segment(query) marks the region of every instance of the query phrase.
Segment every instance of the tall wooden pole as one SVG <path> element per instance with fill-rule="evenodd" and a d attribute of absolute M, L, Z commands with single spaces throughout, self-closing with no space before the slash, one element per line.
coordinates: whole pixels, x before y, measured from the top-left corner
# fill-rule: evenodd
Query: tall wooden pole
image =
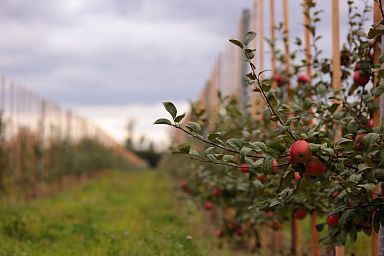
<path fill-rule="evenodd" d="M 305 49 L 306 63 L 307 71 L 306 69 L 307 74 L 309 77 L 310 78 L 312 77 L 311 62 L 311 33 L 309 29 L 308 28 L 310 25 L 309 9 L 308 5 L 307 0 L 303 0 L 304 2 L 304 23 L 306 27 L 305 30 Z"/>
<path fill-rule="evenodd" d="M 305 37 L 305 53 L 306 65 L 307 69 L 306 72 L 308 76 L 311 80 L 312 77 L 311 62 L 311 34 L 309 28 L 310 25 L 309 8 L 307 1 L 308 0 L 303 0 L 304 12 Z M 311 214 L 311 255 L 314 256 L 319 256 L 319 251 L 318 244 L 319 242 L 318 233 L 316 229 L 317 219 L 317 214 L 316 210 L 313 210 Z"/>
<path fill-rule="evenodd" d="M 250 26 L 251 26 L 251 30 L 257 33 L 257 39 L 260 35 L 258 33 L 258 2 L 259 1 L 255 0 L 253 2 Z M 256 92 L 252 94 L 251 99 L 251 105 L 252 107 L 251 112 L 251 116 L 253 120 L 257 120 L 258 102 L 260 99 L 260 94 Z M 258 65 L 258 58 L 260 54 L 260 50 L 257 48 L 259 47 L 258 43 L 258 39 L 252 41 L 252 48 L 256 49 L 255 53 L 255 57 L 252 61 L 256 68 Z"/>
<path fill-rule="evenodd" d="M 340 28 L 339 9 L 339 0 L 332 0 L 332 49 L 333 57 L 332 61 L 333 65 L 332 86 L 335 90 L 340 89 L 341 74 L 340 59 L 340 31 L 339 26 Z M 345 255 L 345 250 L 344 246 L 335 246 L 335 256 L 341 256 Z M 337 140 L 341 133 L 340 130 L 334 139 Z"/>
<path fill-rule="evenodd" d="M 380 241 L 377 233 L 372 229 L 372 256 L 384 256 L 384 236 L 383 231 L 381 226 L 380 229 Z M 374 23 L 375 23 L 383 19 L 381 13 L 379 1 L 381 1 L 380 3 L 384 3 L 382 0 L 374 1 L 373 2 L 374 9 L 373 7 L 373 19 Z M 382 44 L 382 40 L 380 37 L 378 41 L 374 46 L 374 56 L 373 58 L 374 64 L 379 64 L 379 58 L 381 54 L 380 44 Z M 380 126 L 381 119 L 380 116 L 380 108 L 373 113 L 373 119 L 374 127 Z M 373 90 L 375 93 L 378 81 L 377 75 L 374 71 L 373 84 Z M 380 97 L 375 95 L 375 100 L 378 105 L 381 106 Z M 375 190 L 379 192 L 380 189 L 376 188 Z M 378 246 L 379 244 L 380 242 L 380 246 Z"/>
<path fill-rule="evenodd" d="M 270 0 L 270 29 L 271 53 L 271 64 L 272 76 L 273 78 L 276 74 L 276 65 L 275 46 L 276 37 L 275 32 L 275 7 L 274 0 Z M 275 79 L 272 79 L 272 88 L 275 89 L 276 87 L 276 83 Z"/>
<path fill-rule="evenodd" d="M 286 84 L 287 88 L 287 92 L 289 93 L 291 85 L 291 79 L 290 81 L 291 71 L 291 64 L 290 51 L 290 47 L 289 42 L 290 44 L 289 33 L 289 17 L 288 4 L 288 0 L 283 0 L 283 23 L 284 37 L 285 57 L 285 66 L 287 78 Z"/>
<path fill-rule="evenodd" d="M 264 68 L 264 0 L 259 0 L 259 15 L 258 13 L 259 21 L 258 23 L 259 27 L 259 41 L 258 39 L 259 45 L 259 62 L 258 69 L 260 73 Z M 260 120 L 263 120 L 263 115 L 264 117 L 263 111 L 264 107 L 264 103 L 261 97 L 259 97 L 259 102 L 258 107 L 260 114 Z M 263 79 L 263 77 L 260 78 Z"/>

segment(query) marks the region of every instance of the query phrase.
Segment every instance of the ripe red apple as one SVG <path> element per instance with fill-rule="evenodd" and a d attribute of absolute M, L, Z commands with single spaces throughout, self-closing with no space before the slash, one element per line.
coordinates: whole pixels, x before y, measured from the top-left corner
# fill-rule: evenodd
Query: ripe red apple
<path fill-rule="evenodd" d="M 363 73 L 359 70 L 355 70 L 353 74 L 353 79 L 355 83 L 361 86 L 363 86 L 367 84 L 370 80 L 370 75 L 365 73 Z"/>
<path fill-rule="evenodd" d="M 326 167 L 321 161 L 318 157 L 314 156 L 306 163 L 306 174 L 310 175 L 311 176 L 322 176 L 325 172 L 326 171 Z"/>
<path fill-rule="evenodd" d="M 312 155 L 310 148 L 309 143 L 303 140 L 298 140 L 292 144 L 289 150 L 289 160 L 291 164 L 291 165 L 295 165 L 299 163 L 304 163 L 310 160 Z"/>
<path fill-rule="evenodd" d="M 328 215 L 327 218 L 327 224 L 330 226 L 337 226 L 339 222 L 339 216 L 336 214 L 331 214 L 333 215 Z"/>
<path fill-rule="evenodd" d="M 272 222 L 272 229 L 275 230 L 275 231 L 280 229 L 281 227 L 281 223 L 278 221 L 276 220 Z"/>
<path fill-rule="evenodd" d="M 269 210 L 265 212 L 266 217 L 273 217 L 274 215 L 274 211 L 270 210 Z"/>
<path fill-rule="evenodd" d="M 249 171 L 249 165 L 245 163 L 242 163 L 240 166 L 240 168 L 241 172 L 246 173 L 250 172 Z"/>
<path fill-rule="evenodd" d="M 357 134 L 354 141 L 356 149 L 362 151 L 360 150 L 364 150 L 364 146 L 362 142 L 363 138 L 368 134 L 366 132 L 362 132 L 358 134 Z"/>
<path fill-rule="evenodd" d="M 212 193 L 214 196 L 219 197 L 222 195 L 222 192 L 220 188 L 216 187 L 214 187 Z"/>
<path fill-rule="evenodd" d="M 272 171 L 275 173 L 277 173 L 279 169 L 279 167 L 278 163 L 276 159 L 274 159 L 273 163 L 273 167 Z"/>
<path fill-rule="evenodd" d="M 206 201 L 204 205 L 204 208 L 208 211 L 212 210 L 213 206 L 212 202 L 210 201 Z"/>
<path fill-rule="evenodd" d="M 218 239 L 219 238 L 223 237 L 223 231 L 220 229 L 216 229 L 215 231 L 215 235 Z"/>
<path fill-rule="evenodd" d="M 284 81 L 281 75 L 279 74 L 275 74 L 273 78 L 273 79 L 277 84 L 278 85 L 282 85 Z"/>
<path fill-rule="evenodd" d="M 179 181 L 179 187 L 183 189 L 186 188 L 187 184 L 185 180 L 183 179 Z"/>
<path fill-rule="evenodd" d="M 295 172 L 295 180 L 298 181 L 302 178 L 299 172 Z"/>
<path fill-rule="evenodd" d="M 368 121 L 367 126 L 372 129 L 374 126 L 374 122 L 373 118 L 370 118 Z"/>
<path fill-rule="evenodd" d="M 305 210 L 301 209 L 297 209 L 294 214 L 294 217 L 297 219 L 301 220 L 305 218 L 307 213 Z"/>
<path fill-rule="evenodd" d="M 298 75 L 298 83 L 300 84 L 304 83 L 308 83 L 310 80 L 309 76 L 307 75 L 309 74 L 303 73 L 302 73 Z"/>

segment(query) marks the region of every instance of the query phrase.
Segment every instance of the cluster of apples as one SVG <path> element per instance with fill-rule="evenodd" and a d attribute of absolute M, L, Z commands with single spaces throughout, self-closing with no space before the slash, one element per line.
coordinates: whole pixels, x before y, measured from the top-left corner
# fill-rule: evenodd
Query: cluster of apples
<path fill-rule="evenodd" d="M 297 82 L 300 84 L 305 84 L 310 82 L 310 78 L 307 73 L 300 73 L 297 78 Z M 283 78 L 280 74 L 276 74 L 273 76 L 273 80 L 278 86 L 282 86 L 286 80 L 287 79 Z"/>
<path fill-rule="evenodd" d="M 297 140 L 290 146 L 289 151 L 288 159 L 292 167 L 294 168 L 298 165 L 301 164 L 305 166 L 305 174 L 309 176 L 321 176 L 326 172 L 326 167 L 323 163 L 317 156 L 313 156 L 308 142 L 304 140 Z"/>

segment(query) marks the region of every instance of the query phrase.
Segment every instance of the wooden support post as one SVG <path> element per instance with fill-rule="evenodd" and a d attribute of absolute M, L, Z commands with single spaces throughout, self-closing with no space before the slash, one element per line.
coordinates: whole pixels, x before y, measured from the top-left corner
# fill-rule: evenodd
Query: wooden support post
<path fill-rule="evenodd" d="M 259 29 L 258 33 L 259 37 L 258 39 L 259 47 L 259 56 L 258 71 L 260 72 L 264 70 L 264 0 L 259 0 L 259 8 L 258 17 L 259 19 L 258 24 Z M 264 116 L 263 110 L 264 108 L 264 103 L 262 98 L 259 94 L 259 102 L 258 107 L 260 114 L 258 119 L 263 120 Z M 261 79 L 263 79 L 263 76 L 261 76 Z"/>
<path fill-rule="evenodd" d="M 379 239 L 378 233 L 372 230 L 372 256 L 384 256 L 384 240 L 383 227 L 380 227 L 380 242 Z M 383 19 L 381 13 L 379 1 L 383 2 L 382 0 L 374 1 L 373 2 L 373 22 L 375 23 Z M 380 45 L 382 42 L 381 36 L 374 46 L 374 56 L 373 58 L 374 64 L 379 64 L 379 58 L 381 54 Z M 373 119 L 374 127 L 380 126 L 381 118 L 380 119 L 381 112 L 380 114 L 380 108 L 373 113 Z M 375 93 L 378 81 L 377 75 L 374 71 L 373 84 L 373 90 Z M 380 97 L 375 95 L 375 100 L 378 105 L 381 106 Z M 377 191 L 381 191 L 381 189 L 376 188 Z M 381 246 L 379 248 L 379 242 Z"/>
<path fill-rule="evenodd" d="M 336 90 L 340 88 L 341 75 L 340 56 L 340 33 L 339 26 L 340 28 L 339 15 L 339 0 L 332 0 L 332 49 L 333 57 L 332 61 L 333 65 L 332 86 Z M 335 256 L 341 256 L 345 255 L 345 250 L 344 246 L 335 246 Z M 337 140 L 341 134 L 341 130 L 339 130 L 336 135 L 335 140 Z"/>
<path fill-rule="evenodd" d="M 273 79 L 276 74 L 276 65 L 275 46 L 276 41 L 275 30 L 275 9 L 274 0 L 270 0 L 270 31 L 271 51 L 271 60 L 272 80 L 272 88 L 275 89 L 276 87 L 276 83 L 275 79 Z"/>
<path fill-rule="evenodd" d="M 308 28 L 310 25 L 310 21 L 308 4 L 307 1 L 309 0 L 303 0 L 304 2 L 304 25 L 306 26 L 305 31 L 305 52 L 306 60 L 307 74 L 309 77 L 310 78 L 312 77 L 311 62 L 311 37 L 311 33 L 309 29 Z"/>
<path fill-rule="evenodd" d="M 257 39 L 253 40 L 252 43 L 252 48 L 257 50 L 255 52 L 255 56 L 252 61 L 256 68 L 258 65 L 257 61 L 260 54 L 258 47 L 259 47 L 258 42 L 258 37 L 260 36 L 258 33 L 258 4 L 257 0 L 254 0 L 253 3 L 251 16 L 250 27 L 251 25 L 251 30 L 257 33 Z M 251 96 L 251 116 L 253 120 L 257 120 L 258 102 L 260 100 L 259 93 L 254 92 Z"/>
<path fill-rule="evenodd" d="M 285 58 L 285 73 L 287 77 L 286 85 L 287 87 L 287 94 L 289 93 L 291 85 L 291 65 L 290 48 L 289 44 L 290 40 L 289 33 L 289 19 L 288 4 L 288 0 L 283 0 L 283 28 L 284 38 Z M 290 99 L 291 98 L 287 97 L 288 101 L 288 105 Z"/>

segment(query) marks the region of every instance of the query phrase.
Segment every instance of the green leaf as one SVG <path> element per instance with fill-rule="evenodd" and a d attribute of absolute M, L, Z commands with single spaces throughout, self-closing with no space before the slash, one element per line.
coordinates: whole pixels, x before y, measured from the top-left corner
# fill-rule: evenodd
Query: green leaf
<path fill-rule="evenodd" d="M 368 39 L 372 39 L 378 36 L 383 35 L 384 35 L 384 29 L 382 29 L 370 28 L 369 32 L 368 33 Z"/>
<path fill-rule="evenodd" d="M 263 161 L 261 168 L 261 170 L 265 173 L 270 173 L 272 172 L 273 162 L 274 159 L 272 157 L 268 156 L 266 156 Z"/>
<path fill-rule="evenodd" d="M 217 139 L 218 138 L 221 136 L 221 133 L 212 133 L 208 135 L 208 140 L 209 140 L 213 142 L 215 142 Z"/>
<path fill-rule="evenodd" d="M 174 119 L 175 119 L 177 114 L 177 110 L 175 106 L 172 102 L 163 102 L 163 104 L 166 110 L 170 113 L 173 118 Z"/>
<path fill-rule="evenodd" d="M 155 124 L 161 124 L 172 125 L 172 124 L 168 119 L 162 118 L 161 119 L 157 119 L 154 123 Z"/>
<path fill-rule="evenodd" d="M 189 123 L 186 127 L 192 132 L 197 132 L 201 131 L 201 127 L 200 124 L 199 124 L 195 122 L 189 122 Z"/>
<path fill-rule="evenodd" d="M 343 137 L 341 138 L 337 141 L 337 145 L 339 145 L 347 143 L 353 143 L 354 141 Z"/>
<path fill-rule="evenodd" d="M 178 123 L 182 121 L 186 114 L 187 113 L 182 113 L 184 114 L 178 116 L 173 120 Z"/>
<path fill-rule="evenodd" d="M 377 96 L 381 96 L 384 92 L 384 83 L 383 85 L 380 81 L 380 84 L 377 88 L 376 86 L 375 95 Z"/>
<path fill-rule="evenodd" d="M 254 149 L 252 149 L 248 147 L 242 147 L 240 151 L 240 154 L 244 157 L 248 155 L 249 155 L 249 153 Z"/>
<path fill-rule="evenodd" d="M 226 162 L 233 162 L 235 158 L 233 155 L 224 155 L 223 157 L 223 161 Z"/>
<path fill-rule="evenodd" d="M 230 39 L 229 41 L 234 44 L 241 48 L 242 50 L 243 48 L 243 44 L 239 41 L 234 39 Z"/>
<path fill-rule="evenodd" d="M 236 150 L 236 151 L 240 151 L 241 147 L 242 147 L 243 143 L 240 139 L 234 138 L 230 138 L 232 139 L 227 140 L 227 144 L 232 148 Z"/>
<path fill-rule="evenodd" d="M 197 150 L 191 149 L 190 148 L 189 155 L 190 155 L 198 157 L 200 156 L 199 153 L 200 152 L 195 151 Z"/>
<path fill-rule="evenodd" d="M 272 199 L 271 204 L 270 202 L 269 207 L 273 207 L 281 203 L 280 202 L 278 199 Z"/>
<path fill-rule="evenodd" d="M 250 31 L 246 33 L 243 38 L 242 42 L 244 45 L 248 45 L 254 38 L 255 40 L 255 38 L 257 34 L 254 32 Z"/>
<path fill-rule="evenodd" d="M 373 146 L 380 137 L 380 135 L 376 133 L 370 133 L 365 136 L 364 136 L 362 140 L 362 145 L 363 143 L 364 147 L 368 147 L 366 148 Z"/>
<path fill-rule="evenodd" d="M 334 103 L 328 108 L 328 109 L 331 114 L 332 114 L 336 111 L 340 104 Z"/>
<path fill-rule="evenodd" d="M 191 147 L 191 146 L 187 144 L 183 144 L 181 145 L 180 145 L 178 149 L 178 153 L 185 154 L 189 154 Z"/>
<path fill-rule="evenodd" d="M 325 226 L 324 222 L 323 224 L 316 224 L 316 229 L 318 232 L 322 232 Z"/>
<path fill-rule="evenodd" d="M 250 145 L 257 151 L 266 151 L 266 145 L 262 142 L 251 142 Z"/>

